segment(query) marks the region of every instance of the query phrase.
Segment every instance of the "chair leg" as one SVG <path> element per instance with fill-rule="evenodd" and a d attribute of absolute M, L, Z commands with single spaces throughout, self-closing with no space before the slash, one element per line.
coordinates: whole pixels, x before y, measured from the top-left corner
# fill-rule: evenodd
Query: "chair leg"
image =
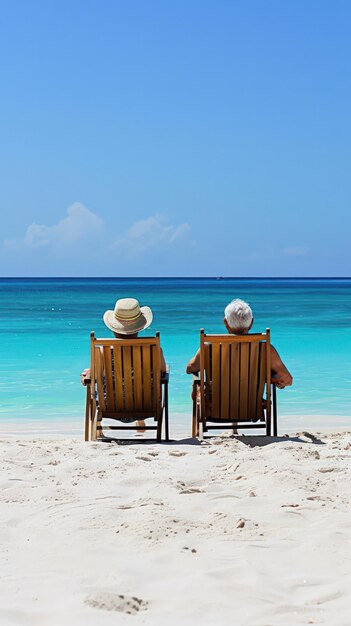
<path fill-rule="evenodd" d="M 97 432 L 98 416 L 99 410 L 100 409 L 96 408 L 93 419 L 91 429 L 91 439 L 92 441 L 96 441 L 97 437 Z"/>
<path fill-rule="evenodd" d="M 273 385 L 273 436 L 277 437 L 278 436 L 277 427 L 277 402 L 276 391 L 276 387 L 277 386 Z"/>
<path fill-rule="evenodd" d="M 193 405 L 192 424 L 192 437 L 196 437 L 197 435 L 198 430 L 197 425 L 197 403 L 196 398 L 197 397 L 193 398 Z"/>
<path fill-rule="evenodd" d="M 165 409 L 164 407 L 165 413 L 165 440 L 169 442 L 169 418 L 168 399 L 168 386 L 166 383 L 164 392 L 165 394 Z"/>
<path fill-rule="evenodd" d="M 90 385 L 87 385 L 86 394 L 86 400 L 85 421 L 85 436 L 84 434 L 85 441 L 89 441 L 91 437 L 90 429 L 91 427 L 91 415 L 92 409 L 91 402 L 90 389 Z"/>
<path fill-rule="evenodd" d="M 198 385 L 194 382 L 192 389 L 193 408 L 192 417 L 192 437 L 197 437 L 199 433 L 200 413 L 200 406 L 199 389 Z"/>
<path fill-rule="evenodd" d="M 192 421 L 192 436 L 193 438 L 197 436 L 198 431 L 197 428 L 197 423 L 196 416 L 197 415 L 193 414 Z"/>
<path fill-rule="evenodd" d="M 163 411 L 162 408 L 159 416 L 157 420 L 157 433 L 156 438 L 157 442 L 161 442 L 162 440 L 162 425 L 163 415 Z"/>

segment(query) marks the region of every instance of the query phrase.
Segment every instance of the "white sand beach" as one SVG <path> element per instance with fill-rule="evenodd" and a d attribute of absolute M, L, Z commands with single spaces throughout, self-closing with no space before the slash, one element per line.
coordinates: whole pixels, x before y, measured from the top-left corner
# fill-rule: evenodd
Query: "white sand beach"
<path fill-rule="evenodd" d="M 167 444 L 145 444 L 135 439 L 132 444 L 86 443 L 76 438 L 6 437 L 1 440 L 1 573 L 0 625 L 63 626 L 125 624 L 209 624 L 248 626 L 272 626 L 314 624 L 350 626 L 351 544 L 349 459 L 351 448 L 351 432 L 326 433 L 315 430 L 273 439 L 262 437 L 214 437 L 201 443 L 192 439 L 183 439 Z"/>

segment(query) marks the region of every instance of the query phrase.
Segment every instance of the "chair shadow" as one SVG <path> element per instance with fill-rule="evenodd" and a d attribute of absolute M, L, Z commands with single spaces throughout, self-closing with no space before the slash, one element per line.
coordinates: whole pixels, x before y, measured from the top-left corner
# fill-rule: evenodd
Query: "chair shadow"
<path fill-rule="evenodd" d="M 312 434 L 307 432 L 303 432 L 292 436 L 287 435 L 281 436 L 251 435 L 230 435 L 222 436 L 223 440 L 236 440 L 241 443 L 252 448 L 257 447 L 262 447 L 273 444 L 291 442 L 304 444 L 325 445 L 326 442 Z M 209 443 L 213 439 L 218 439 L 219 435 L 205 435 L 202 443 L 198 438 L 192 437 L 177 439 L 171 439 L 167 441 L 163 440 L 159 443 L 153 438 L 145 438 L 139 437 L 123 439 L 119 438 L 105 437 L 101 438 L 98 442 L 113 443 L 117 445 L 147 445 L 154 444 L 166 446 L 181 446 L 183 445 L 202 446 L 204 441 Z M 301 439 L 301 436 L 306 437 Z"/>
<path fill-rule="evenodd" d="M 139 437 L 122 439 L 120 438 L 104 437 L 99 439 L 99 443 L 114 443 L 117 445 L 146 445 L 155 444 L 165 446 L 175 446 L 187 445 L 200 446 L 202 445 L 200 440 L 192 437 L 180 439 L 169 439 L 168 441 L 162 440 L 161 442 L 157 442 L 154 438 L 137 438 Z"/>
<path fill-rule="evenodd" d="M 325 442 L 311 433 L 303 432 L 303 433 L 291 436 L 287 435 L 281 436 L 253 435 L 231 435 L 226 437 L 226 439 L 235 439 L 246 446 L 253 447 L 262 447 L 273 444 L 290 442 L 306 444 L 325 445 Z M 210 436 L 205 436 L 203 440 L 209 440 L 215 437 L 214 435 Z M 306 438 L 304 439 L 299 435 L 302 435 Z"/>

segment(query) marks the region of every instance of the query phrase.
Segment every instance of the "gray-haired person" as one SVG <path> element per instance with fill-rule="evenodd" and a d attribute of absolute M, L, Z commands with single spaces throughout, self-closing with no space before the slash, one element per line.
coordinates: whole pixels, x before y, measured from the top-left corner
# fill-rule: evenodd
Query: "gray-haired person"
<path fill-rule="evenodd" d="M 235 299 L 226 306 L 224 313 L 224 324 L 229 334 L 240 335 L 248 334 L 251 329 L 254 322 L 253 314 L 249 304 L 239 299 Z M 271 352 L 271 367 L 274 384 L 279 388 L 283 388 L 292 385 L 293 379 L 290 373 L 284 364 L 275 348 L 271 344 L 270 348 Z M 189 362 L 186 369 L 187 374 L 198 374 L 200 367 L 200 350 L 198 350 L 194 356 Z"/>

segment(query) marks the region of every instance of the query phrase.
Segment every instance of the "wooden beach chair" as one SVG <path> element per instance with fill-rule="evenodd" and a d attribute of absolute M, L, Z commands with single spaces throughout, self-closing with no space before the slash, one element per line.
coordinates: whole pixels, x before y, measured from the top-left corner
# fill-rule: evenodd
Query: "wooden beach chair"
<path fill-rule="evenodd" d="M 265 428 L 267 435 L 277 435 L 277 418 L 276 389 L 271 380 L 270 349 L 270 329 L 264 334 L 230 335 L 207 335 L 202 328 L 200 334 L 200 378 L 194 381 L 193 396 L 193 420 L 192 435 L 203 437 L 204 432 L 210 429 L 237 428 L 248 429 Z"/>
<path fill-rule="evenodd" d="M 144 420 L 152 417 L 155 423 L 151 425 L 145 425 L 142 430 L 156 430 L 156 441 L 161 441 L 162 434 L 163 416 L 165 423 L 165 439 L 169 440 L 168 415 L 168 387 L 169 373 L 161 373 L 161 359 L 160 336 L 158 332 L 155 337 L 150 338 L 122 339 L 97 339 L 91 332 L 91 363 L 90 370 L 91 378 L 87 382 L 87 392 L 85 426 L 85 441 L 104 437 L 103 431 L 119 430 L 125 431 L 138 429 L 136 424 L 118 422 L 118 418 L 128 418 L 136 420 Z M 115 420 L 117 425 L 103 425 L 106 419 Z"/>

